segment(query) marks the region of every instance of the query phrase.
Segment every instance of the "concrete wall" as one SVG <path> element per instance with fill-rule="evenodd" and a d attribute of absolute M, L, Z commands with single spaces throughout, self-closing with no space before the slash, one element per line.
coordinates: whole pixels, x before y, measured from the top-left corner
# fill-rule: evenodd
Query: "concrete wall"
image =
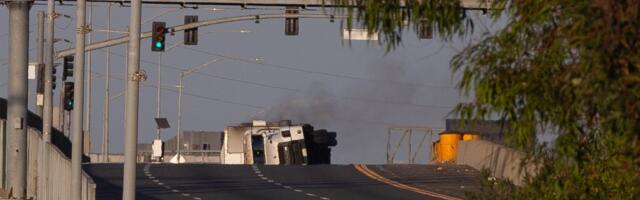
<path fill-rule="evenodd" d="M 494 143 L 482 140 L 476 140 L 472 141 L 459 141 L 456 158 L 456 164 L 467 165 L 479 170 L 486 168 L 490 170 L 493 176 L 497 178 L 502 178 L 511 180 L 515 185 L 522 185 L 526 169 L 529 173 L 534 172 L 534 169 L 532 165 L 527 165 L 522 171 L 520 165 L 524 155 L 523 153 Z"/>
<path fill-rule="evenodd" d="M 71 187 L 71 160 L 54 145 L 49 145 L 43 146 L 43 142 L 41 134 L 38 130 L 30 127 L 28 131 L 27 149 L 28 153 L 27 190 L 27 197 L 35 199 L 70 199 Z M 94 200 L 96 186 L 92 179 L 83 171 L 81 176 L 82 186 L 82 200 Z M 42 171 L 38 170 L 38 162 L 44 162 L 46 168 Z M 46 159 L 42 159 L 39 154 L 41 152 L 46 155 Z M 49 176 L 45 176 L 38 173 L 45 173 Z M 43 181 L 44 184 L 38 184 L 38 181 Z"/>

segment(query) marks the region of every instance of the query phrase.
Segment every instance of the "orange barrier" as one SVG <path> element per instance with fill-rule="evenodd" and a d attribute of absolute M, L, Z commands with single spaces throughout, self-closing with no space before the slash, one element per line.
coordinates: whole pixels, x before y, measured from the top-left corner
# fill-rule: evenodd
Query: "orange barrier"
<path fill-rule="evenodd" d="M 457 145 L 458 141 L 462 140 L 462 135 L 458 133 L 454 133 L 444 132 L 440 134 L 440 140 L 436 145 L 437 154 L 438 158 L 438 161 L 443 162 L 445 162 L 454 161 L 456 157 Z"/>

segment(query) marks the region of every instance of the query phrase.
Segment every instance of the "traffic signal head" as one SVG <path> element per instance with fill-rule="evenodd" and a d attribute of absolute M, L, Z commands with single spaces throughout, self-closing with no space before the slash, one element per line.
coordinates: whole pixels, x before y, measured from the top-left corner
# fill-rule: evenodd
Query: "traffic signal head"
<path fill-rule="evenodd" d="M 298 18 L 290 17 L 286 17 L 285 20 L 285 35 L 290 36 L 294 36 L 299 34 L 299 20 Z M 287 6 L 286 9 L 285 14 L 288 14 L 295 15 L 299 14 L 299 8 L 295 6 Z"/>
<path fill-rule="evenodd" d="M 198 41 L 198 28 L 190 28 L 192 29 L 188 29 L 184 30 L 184 44 L 187 45 L 197 45 Z M 189 24 L 198 22 L 198 16 L 196 15 L 192 16 L 185 16 L 185 24 Z"/>
<path fill-rule="evenodd" d="M 164 22 L 153 22 L 152 27 L 152 45 L 151 47 L 152 51 L 164 51 L 165 49 L 165 43 L 166 23 Z"/>
<path fill-rule="evenodd" d="M 64 109 L 68 111 L 73 110 L 74 106 L 74 83 L 72 82 L 65 82 L 64 85 Z"/>
<path fill-rule="evenodd" d="M 64 81 L 69 77 L 73 76 L 74 62 L 74 56 L 65 56 L 63 60 L 63 73 L 62 80 Z"/>
<path fill-rule="evenodd" d="M 51 82 L 52 86 L 52 90 L 55 90 L 56 88 L 56 80 L 57 82 L 56 78 L 57 80 L 56 74 L 57 70 L 56 69 L 57 66 L 55 65 L 51 67 L 52 73 L 51 81 L 52 83 Z"/>

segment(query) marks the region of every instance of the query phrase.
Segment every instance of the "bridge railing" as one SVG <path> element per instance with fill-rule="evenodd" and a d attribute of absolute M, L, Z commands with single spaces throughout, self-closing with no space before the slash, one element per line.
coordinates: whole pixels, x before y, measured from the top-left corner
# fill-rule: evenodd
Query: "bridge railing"
<path fill-rule="evenodd" d="M 49 199 L 71 199 L 71 160 L 61 151 L 54 145 L 49 144 L 43 147 L 42 142 L 42 137 L 38 130 L 29 128 L 28 133 L 28 154 L 27 189 L 27 196 L 38 200 Z M 92 179 L 83 171 L 82 178 L 82 200 L 95 200 L 95 195 L 96 185 Z M 39 162 L 44 162 L 44 169 L 38 169 Z"/>

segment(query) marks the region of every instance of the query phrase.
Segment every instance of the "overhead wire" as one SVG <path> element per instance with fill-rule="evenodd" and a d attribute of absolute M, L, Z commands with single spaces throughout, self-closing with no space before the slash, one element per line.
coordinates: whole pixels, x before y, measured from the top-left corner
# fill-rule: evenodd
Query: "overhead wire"
<path fill-rule="evenodd" d="M 227 59 L 239 61 L 241 62 L 255 64 L 275 68 L 312 74 L 316 74 L 326 76 L 347 79 L 351 79 L 369 82 L 381 83 L 399 85 L 407 86 L 412 87 L 420 87 L 439 88 L 452 89 L 455 87 L 449 86 L 444 86 L 424 84 L 418 84 L 403 82 L 384 80 L 378 80 L 340 74 L 308 70 L 296 67 L 275 64 L 248 59 L 230 56 L 220 54 L 182 45 L 179 47 L 186 49 L 208 55 L 221 57 Z"/>
<path fill-rule="evenodd" d="M 185 95 L 203 99 L 217 102 L 231 104 L 248 107 L 258 109 L 263 109 L 266 107 L 254 105 L 227 100 L 211 97 L 193 93 L 183 91 L 184 96 Z M 170 91 L 176 93 L 180 92 L 176 89 L 160 86 L 160 89 L 166 91 Z M 142 82 L 140 84 L 146 87 L 155 88 L 157 89 L 157 85 L 148 83 Z M 118 80 L 124 80 L 124 78 L 110 74 L 109 78 L 113 79 Z M 92 72 L 92 74 L 103 76 L 105 76 L 104 74 L 96 72 Z"/>
<path fill-rule="evenodd" d="M 296 93 L 301 94 L 308 96 L 312 96 L 316 93 L 310 91 L 306 91 L 298 89 L 284 87 L 244 80 L 215 75 L 200 71 L 197 71 L 193 73 L 200 75 L 211 78 L 218 79 L 235 82 L 267 88 L 283 90 Z M 336 99 L 341 99 L 353 101 L 380 104 L 387 104 L 394 105 L 415 107 L 428 108 L 438 108 L 449 109 L 455 107 L 453 106 L 427 105 L 403 102 L 399 102 L 384 100 L 371 99 L 337 95 L 331 94 L 324 94 L 330 97 Z M 181 71 L 186 69 L 164 64 L 160 64 L 165 68 Z M 141 59 L 141 62 L 154 65 L 158 64 L 157 62 L 151 61 L 145 59 Z M 124 57 L 124 55 L 112 52 L 112 54 L 120 57 Z"/>

